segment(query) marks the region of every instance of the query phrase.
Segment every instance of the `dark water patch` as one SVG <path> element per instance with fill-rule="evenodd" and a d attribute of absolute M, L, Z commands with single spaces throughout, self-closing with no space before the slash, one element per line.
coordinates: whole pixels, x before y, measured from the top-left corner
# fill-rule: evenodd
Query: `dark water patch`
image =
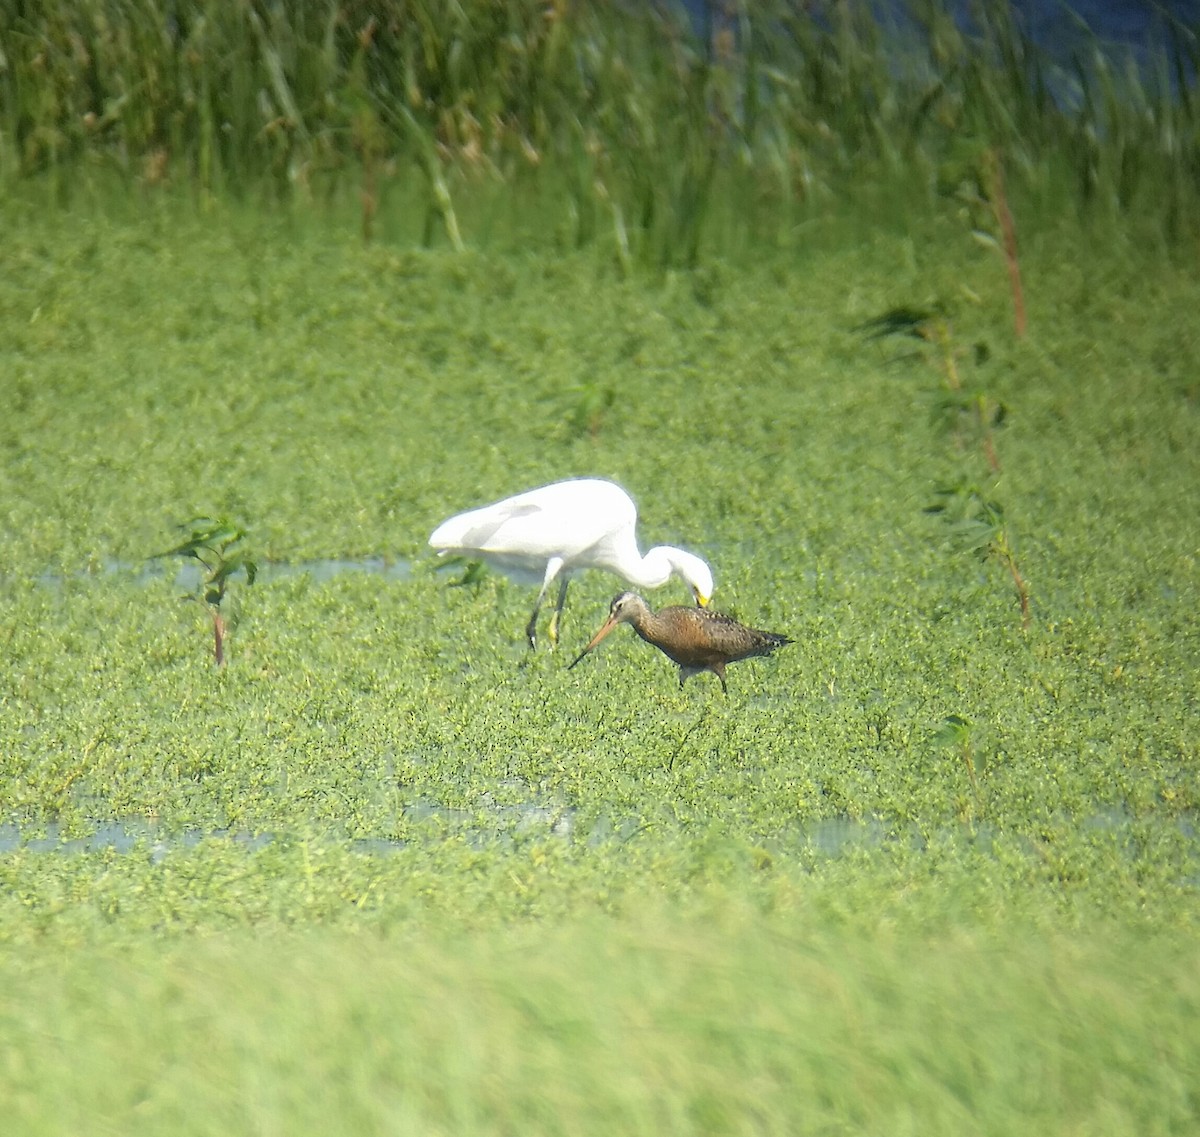
<path fill-rule="evenodd" d="M 846 817 L 837 817 L 798 825 L 792 835 L 808 851 L 821 857 L 836 857 L 852 851 L 878 849 L 894 838 L 894 830 L 879 820 L 859 820 Z"/>
<path fill-rule="evenodd" d="M 1134 76 L 1143 84 L 1155 81 L 1168 63 L 1165 80 L 1175 98 L 1195 84 L 1195 33 L 1200 20 L 1200 0 L 1154 0 L 1142 4 L 1123 0 L 1076 0 L 1052 4 L 1041 0 L 1012 0 L 1010 5 L 997 6 L 990 19 L 979 19 L 988 9 L 970 0 L 952 0 L 943 7 L 960 33 L 972 40 L 976 53 L 1007 45 L 1024 64 L 1030 83 L 1040 78 L 1061 109 L 1077 112 L 1083 103 L 1083 81 L 1095 82 L 1095 74 L 1102 66 L 1122 75 L 1132 67 Z M 932 80 L 938 75 L 929 61 L 936 60 L 945 32 L 936 21 L 931 28 L 902 0 L 871 0 L 867 6 L 881 34 L 883 49 L 893 75 L 899 78 L 915 68 Z M 738 38 L 743 14 L 732 7 L 724 11 L 707 0 L 682 0 L 694 34 L 708 42 L 716 29 Z M 836 31 L 824 5 L 812 5 L 807 13 L 815 29 L 831 37 Z M 757 35 L 785 43 L 790 33 L 782 23 L 756 20 Z"/>
<path fill-rule="evenodd" d="M 183 595 L 197 595 L 205 572 L 197 563 L 167 559 L 153 559 L 136 563 L 107 558 L 94 567 L 70 572 L 46 571 L 31 578 L 39 585 L 55 591 L 69 583 L 121 578 L 141 585 L 165 580 Z M 346 574 L 375 575 L 388 581 L 403 582 L 412 580 L 419 570 L 419 561 L 373 555 L 360 557 L 307 559 L 293 562 L 258 562 L 258 582 L 273 582 L 307 575 L 314 583 L 323 584 Z M 1057 583 L 1052 577 L 1039 585 L 1036 610 L 1039 626 L 1051 630 L 1062 621 L 1095 618 L 1110 612 L 1111 597 L 1082 594 L 1074 582 Z M 1128 607 L 1155 613 L 1158 618 L 1176 618 L 1179 612 L 1192 613 L 1193 589 L 1185 587 L 1185 579 L 1160 573 L 1146 577 L 1126 600 Z M 713 563 L 752 562 L 761 552 L 760 546 L 753 542 L 737 542 L 721 545 L 696 545 L 697 550 Z M 893 570 L 868 565 L 843 563 L 842 572 L 868 582 L 887 576 L 893 585 L 898 582 Z M 808 562 L 797 567 L 797 581 L 817 596 L 822 592 L 822 569 Z M 747 700 L 749 709 L 771 711 L 781 697 L 764 692 Z M 715 602 L 718 609 L 752 624 L 759 618 L 752 612 L 739 611 L 735 602 L 722 607 L 719 595 Z M 981 565 L 975 580 L 985 590 L 994 584 L 994 577 Z M 935 586 L 934 594 L 953 587 L 954 576 Z M 0 572 L 0 585 L 14 583 L 18 577 Z M 795 635 L 798 629 L 785 627 L 776 630 Z"/>

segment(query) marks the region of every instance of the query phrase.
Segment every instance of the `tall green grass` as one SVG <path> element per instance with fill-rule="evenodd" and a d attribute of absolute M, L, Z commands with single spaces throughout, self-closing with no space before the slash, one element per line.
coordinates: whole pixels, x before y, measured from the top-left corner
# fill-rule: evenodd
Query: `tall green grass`
<path fill-rule="evenodd" d="M 1140 213 L 1175 238 L 1194 232 L 1199 209 L 1200 117 L 1188 80 L 1200 61 L 1196 29 L 1175 26 L 1156 65 L 1140 72 L 1092 44 L 1064 71 L 1045 58 L 1006 6 L 978 4 L 966 30 L 939 0 L 915 0 L 904 22 L 887 26 L 863 2 L 801 6 L 786 0 L 714 6 L 699 31 L 667 7 L 531 0 L 283 5 L 56 0 L 33 7 L 6 0 L 0 6 L 0 185 L 10 192 L 33 178 L 62 202 L 116 180 L 127 187 L 182 187 L 200 196 L 266 190 L 277 199 L 359 194 L 366 237 L 389 194 L 420 187 L 425 216 L 419 236 L 461 247 L 481 236 L 461 219 L 465 201 L 536 185 L 543 228 L 565 244 L 605 241 L 621 264 L 695 265 L 703 248 L 754 232 L 787 243 L 802 219 L 842 196 L 935 197 L 994 152 L 1002 155 L 1014 195 L 1109 215 Z"/>

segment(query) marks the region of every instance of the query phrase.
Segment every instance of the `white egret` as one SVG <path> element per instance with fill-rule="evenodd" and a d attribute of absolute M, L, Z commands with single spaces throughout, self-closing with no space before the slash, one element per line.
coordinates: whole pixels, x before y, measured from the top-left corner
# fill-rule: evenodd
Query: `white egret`
<path fill-rule="evenodd" d="M 620 576 L 636 588 L 651 589 L 663 585 L 675 574 L 690 586 L 697 604 L 707 605 L 714 587 L 711 569 L 700 557 L 681 549 L 665 545 L 652 547 L 643 557 L 636 540 L 637 507 L 629 495 L 614 483 L 598 479 L 574 479 L 553 483 L 450 518 L 433 531 L 428 543 L 440 553 L 482 558 L 518 579 L 541 580 L 541 587 L 525 632 L 531 647 L 535 647 L 538 614 L 552 581 L 559 580 L 557 603 L 547 631 L 552 645 L 556 645 L 570 574 L 581 568 L 603 568 Z"/>

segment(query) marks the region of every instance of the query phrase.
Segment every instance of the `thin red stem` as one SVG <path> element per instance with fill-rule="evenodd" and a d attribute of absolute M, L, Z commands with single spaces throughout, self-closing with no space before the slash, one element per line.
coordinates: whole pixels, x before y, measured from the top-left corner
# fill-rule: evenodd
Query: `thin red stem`
<path fill-rule="evenodd" d="M 1007 202 L 1000 159 L 996 151 L 988 151 L 989 198 L 1001 232 L 1003 251 L 1010 280 L 1014 309 L 1014 331 L 1017 338 L 1023 338 L 1027 327 L 1026 312 L 1016 242 L 1015 224 Z"/>
<path fill-rule="evenodd" d="M 225 627 L 223 619 L 217 609 L 213 608 L 212 614 L 214 633 L 214 655 L 216 664 L 219 668 L 224 662 L 224 639 Z"/>

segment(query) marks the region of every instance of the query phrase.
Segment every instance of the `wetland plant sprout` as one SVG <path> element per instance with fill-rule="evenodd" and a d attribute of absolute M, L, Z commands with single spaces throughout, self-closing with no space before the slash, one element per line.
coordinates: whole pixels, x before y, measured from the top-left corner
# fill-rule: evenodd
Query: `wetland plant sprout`
<path fill-rule="evenodd" d="M 941 308 L 922 309 L 899 305 L 853 329 L 871 340 L 897 336 L 918 340 L 923 346 L 916 352 L 941 373 L 943 386 L 936 399 L 937 417 L 951 428 L 956 450 L 963 451 L 967 442 L 966 432 L 973 427 L 980 450 L 993 476 L 1000 472 L 1001 465 L 995 442 L 995 431 L 1004 425 L 1008 408 L 983 390 L 965 387 L 959 365 L 965 351 L 955 345 L 949 320 Z M 1017 565 L 1014 541 L 1001 504 L 978 486 L 966 471 L 955 482 L 937 487 L 925 512 L 941 514 L 949 524 L 952 547 L 1000 562 L 1011 575 L 1020 603 L 1023 630 L 1029 628 L 1031 617 L 1030 591 Z M 976 342 L 973 353 L 974 364 L 979 367 L 991 357 L 987 343 Z"/>
<path fill-rule="evenodd" d="M 939 372 L 942 378 L 942 389 L 935 404 L 936 418 L 950 430 L 958 447 L 963 448 L 973 419 L 978 442 L 992 471 L 999 472 L 1001 465 L 995 443 L 995 431 L 1005 424 L 1008 408 L 984 390 L 964 385 L 960 363 L 967 351 L 955 343 L 949 318 L 939 305 L 929 309 L 897 306 L 852 329 L 870 340 L 894 337 L 914 339 L 922 345 L 913 353 Z M 991 359 L 991 349 L 985 341 L 977 341 L 969 354 L 977 368 Z"/>
<path fill-rule="evenodd" d="M 947 715 L 934 734 L 932 739 L 938 747 L 950 751 L 961 760 L 968 777 L 977 810 L 982 815 L 984 804 L 978 780 L 974 752 L 973 728 L 970 720 L 957 714 Z"/>
<path fill-rule="evenodd" d="M 996 147 L 987 146 L 951 173 L 944 169 L 938 177 L 943 189 L 958 202 L 971 228 L 971 235 L 982 246 L 998 253 L 1003 259 L 1008 276 L 1013 308 L 1013 330 L 1015 338 L 1022 339 L 1027 331 L 1027 315 L 1017 247 L 1016 228 L 1006 192 L 1001 154 Z"/>
<path fill-rule="evenodd" d="M 613 385 L 593 380 L 588 380 L 569 389 L 567 393 L 575 398 L 568 417 L 573 438 L 587 437 L 594 440 L 599 436 L 607 415 L 616 403 L 616 390 Z"/>
<path fill-rule="evenodd" d="M 227 628 L 221 609 L 230 580 L 240 571 L 245 574 L 247 584 L 254 584 L 259 567 L 244 545 L 248 535 L 242 527 L 226 519 L 200 516 L 178 527 L 188 535 L 181 543 L 153 556 L 157 558 L 176 556 L 200 562 L 206 573 L 195 592 L 181 599 L 205 604 L 212 621 L 214 640 L 214 659 L 219 668 L 225 661 L 224 645 Z"/>
<path fill-rule="evenodd" d="M 937 487 L 934 501 L 926 507 L 926 512 L 941 515 L 949 525 L 951 545 L 958 551 L 973 553 L 985 560 L 992 559 L 1003 565 L 1011 576 L 1018 596 L 1022 615 L 1022 627 L 1027 630 L 1031 620 L 1031 606 L 1029 589 L 1016 563 L 1015 549 L 1004 514 L 1003 506 L 985 495 L 982 490 L 964 476 L 955 483 Z"/>
<path fill-rule="evenodd" d="M 450 582 L 450 587 L 469 587 L 477 591 L 479 587 L 489 576 L 487 563 L 481 559 L 472 559 L 461 554 L 440 559 L 432 566 L 432 573 L 438 574 L 451 569 L 462 569 L 462 576 Z"/>

